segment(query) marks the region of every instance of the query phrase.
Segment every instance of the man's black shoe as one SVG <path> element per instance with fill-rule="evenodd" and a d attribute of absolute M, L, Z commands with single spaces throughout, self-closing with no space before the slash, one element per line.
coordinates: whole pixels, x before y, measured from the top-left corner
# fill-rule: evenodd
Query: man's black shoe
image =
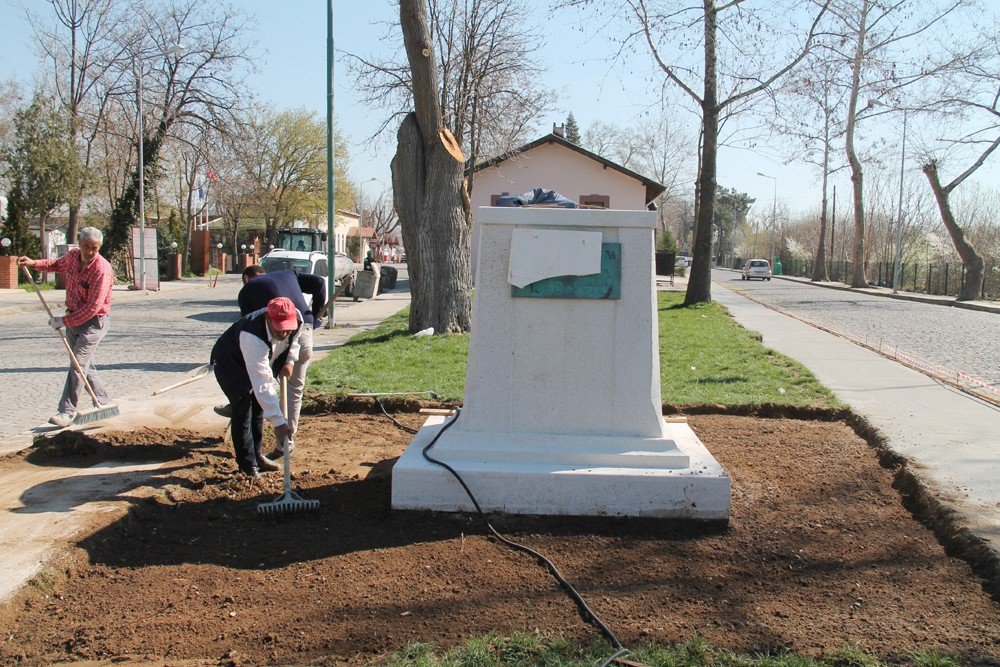
<path fill-rule="evenodd" d="M 225 417 L 223 418 L 231 419 L 233 414 L 232 404 L 225 404 L 223 405 L 218 405 L 213 407 L 214 412 L 220 416 Z"/>

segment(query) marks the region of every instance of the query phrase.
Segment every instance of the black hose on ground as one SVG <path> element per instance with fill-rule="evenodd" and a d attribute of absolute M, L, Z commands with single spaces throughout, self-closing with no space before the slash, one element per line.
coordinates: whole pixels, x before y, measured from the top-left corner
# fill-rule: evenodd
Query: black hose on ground
<path fill-rule="evenodd" d="M 455 415 L 440 430 L 422 451 L 423 457 L 428 461 L 449 471 L 461 485 L 472 502 L 479 516 L 489 533 L 508 547 L 531 555 L 547 568 L 563 589 L 575 603 L 582 618 L 596 627 L 616 650 L 611 656 L 601 663 L 600 667 L 606 667 L 619 657 L 629 653 L 616 636 L 590 607 L 578 592 L 562 575 L 551 560 L 528 546 L 517 543 L 502 536 L 488 520 L 471 490 L 456 470 L 446 463 L 430 456 L 429 452 L 443 433 L 455 423 L 460 415 L 462 408 L 456 408 Z"/>

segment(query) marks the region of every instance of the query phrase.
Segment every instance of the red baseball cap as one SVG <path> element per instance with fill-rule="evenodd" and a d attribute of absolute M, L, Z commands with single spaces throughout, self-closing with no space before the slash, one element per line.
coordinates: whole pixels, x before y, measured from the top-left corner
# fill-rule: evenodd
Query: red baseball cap
<path fill-rule="evenodd" d="M 290 331 L 298 328 L 298 318 L 296 309 L 291 300 L 285 297 L 278 297 L 269 301 L 267 307 L 267 314 L 274 328 L 279 331 Z"/>

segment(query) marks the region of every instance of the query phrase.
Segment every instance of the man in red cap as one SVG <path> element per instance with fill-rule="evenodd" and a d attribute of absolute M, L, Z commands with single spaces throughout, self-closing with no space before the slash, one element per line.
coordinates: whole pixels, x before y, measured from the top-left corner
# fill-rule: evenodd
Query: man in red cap
<path fill-rule="evenodd" d="M 278 446 L 283 447 L 291 435 L 288 423 L 280 408 L 275 377 L 289 377 L 293 365 L 286 360 L 298 357 L 298 335 L 304 318 L 289 298 L 277 297 L 269 301 L 266 307 L 248 314 L 229 327 L 216 342 L 211 355 L 217 381 L 229 400 L 232 411 L 231 432 L 237 463 L 241 472 L 253 479 L 258 479 L 260 470 L 276 470 L 278 466 L 264 457 L 261 451 L 264 418 L 271 424 Z"/>

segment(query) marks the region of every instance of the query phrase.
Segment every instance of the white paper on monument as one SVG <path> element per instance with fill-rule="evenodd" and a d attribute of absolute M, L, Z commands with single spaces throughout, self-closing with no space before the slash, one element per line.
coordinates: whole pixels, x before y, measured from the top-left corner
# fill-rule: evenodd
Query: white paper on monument
<path fill-rule="evenodd" d="M 514 228 L 512 232 L 508 279 L 510 284 L 519 288 L 546 278 L 569 275 L 581 276 L 599 273 L 601 269 L 601 256 L 602 232 Z"/>

